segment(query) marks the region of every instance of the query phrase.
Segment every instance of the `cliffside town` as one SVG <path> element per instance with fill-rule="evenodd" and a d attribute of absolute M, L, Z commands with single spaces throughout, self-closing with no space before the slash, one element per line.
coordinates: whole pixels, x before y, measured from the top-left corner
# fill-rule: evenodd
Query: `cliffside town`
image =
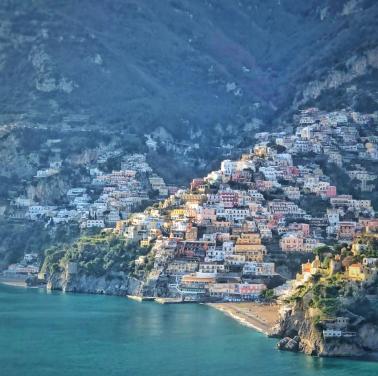
<path fill-rule="evenodd" d="M 377 333 L 377 305 L 378 219 L 375 214 L 376 205 L 378 150 L 377 115 L 342 111 L 328 113 L 310 107 L 294 116 L 292 132 L 257 133 L 255 146 L 238 160 L 224 160 L 219 169 L 202 178 L 193 179 L 189 189 L 167 187 L 161 178 L 153 174 L 142 154 L 122 158 L 121 170 L 105 173 L 98 168 L 90 172 L 92 179 L 91 187 L 74 187 L 67 191 L 67 207 L 46 207 L 32 205 L 27 199 L 17 198 L 14 204 L 23 208 L 25 219 L 45 222 L 47 226 L 60 226 L 64 222 L 76 222 L 84 235 L 72 244 L 48 249 L 41 270 L 28 270 L 31 283 L 47 282 L 49 288 L 69 291 L 138 296 L 142 299 L 159 299 L 165 302 L 218 302 L 265 301 L 276 297 L 282 304 L 282 320 L 274 333 L 288 338 L 279 344 L 282 349 L 301 350 L 311 354 L 359 356 L 378 350 L 377 343 L 361 341 L 364 332 Z M 145 200 L 166 197 L 141 212 L 130 213 Z M 353 308 L 359 301 L 367 301 L 372 308 L 370 313 L 358 312 Z M 26 273 L 13 265 L 4 273 Z M 336 346 L 335 341 L 347 341 L 346 346 Z"/>
<path fill-rule="evenodd" d="M 308 354 L 324 356 L 335 356 L 368 357 L 372 359 L 377 359 L 378 347 L 378 299 L 377 251 L 378 243 L 377 233 L 371 233 L 368 228 L 366 233 L 356 236 L 351 245 L 340 245 L 333 248 L 324 247 L 317 250 L 318 254 L 314 261 L 302 264 L 301 272 L 297 274 L 296 280 L 291 281 L 291 289 L 279 298 L 283 304 L 280 311 L 281 317 L 276 334 L 284 338 L 278 342 L 278 349 L 293 351 L 302 351 Z"/>

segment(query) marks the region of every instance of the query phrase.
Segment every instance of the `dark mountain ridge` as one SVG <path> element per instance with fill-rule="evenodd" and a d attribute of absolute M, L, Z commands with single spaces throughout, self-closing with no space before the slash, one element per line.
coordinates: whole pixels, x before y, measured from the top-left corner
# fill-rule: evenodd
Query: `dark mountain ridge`
<path fill-rule="evenodd" d="M 361 96 L 367 96 L 376 110 L 376 87 L 363 94 L 367 82 L 374 80 L 378 63 L 376 18 L 378 14 L 378 4 L 374 1 L 289 0 L 243 1 L 210 0 L 202 1 L 63 1 L 32 1 L 6 0 L 0 5 L 0 72 L 0 95 L 5 119 L 25 118 L 31 121 L 52 125 L 61 123 L 67 115 L 84 115 L 75 124 L 80 127 L 134 130 L 138 133 L 152 132 L 161 125 L 176 138 L 212 139 L 216 143 L 228 138 L 230 133 L 221 129 L 231 123 L 232 131 L 249 132 L 252 126 L 267 123 L 296 107 L 319 102 L 327 103 L 336 90 L 354 85 L 351 96 L 341 92 L 337 104 L 345 106 L 356 104 Z M 361 58 L 363 67 L 354 65 Z M 340 77 L 342 71 L 348 77 Z"/>

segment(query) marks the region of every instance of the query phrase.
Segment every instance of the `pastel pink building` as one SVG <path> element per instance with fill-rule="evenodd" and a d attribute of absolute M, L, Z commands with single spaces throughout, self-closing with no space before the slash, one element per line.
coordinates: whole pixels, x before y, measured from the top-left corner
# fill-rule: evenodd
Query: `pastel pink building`
<path fill-rule="evenodd" d="M 289 231 L 297 232 L 301 232 L 305 237 L 309 236 L 310 232 L 310 228 L 309 224 L 305 223 L 292 223 L 288 225 Z"/>
<path fill-rule="evenodd" d="M 337 193 L 336 190 L 336 186 L 331 185 L 329 186 L 328 186 L 325 192 L 325 195 L 327 198 L 336 197 Z"/>

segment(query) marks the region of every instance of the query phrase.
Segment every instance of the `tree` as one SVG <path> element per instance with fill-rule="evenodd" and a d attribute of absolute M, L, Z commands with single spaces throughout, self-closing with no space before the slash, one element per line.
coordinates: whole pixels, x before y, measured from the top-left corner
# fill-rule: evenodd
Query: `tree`
<path fill-rule="evenodd" d="M 275 296 L 274 294 L 274 290 L 272 289 L 267 289 L 263 291 L 261 295 L 262 298 L 267 301 L 271 301 L 274 297 Z"/>
<path fill-rule="evenodd" d="M 331 248 L 327 246 L 321 246 L 317 247 L 313 250 L 314 254 L 319 256 L 320 258 L 326 254 L 331 253 L 332 253 L 332 248 Z"/>

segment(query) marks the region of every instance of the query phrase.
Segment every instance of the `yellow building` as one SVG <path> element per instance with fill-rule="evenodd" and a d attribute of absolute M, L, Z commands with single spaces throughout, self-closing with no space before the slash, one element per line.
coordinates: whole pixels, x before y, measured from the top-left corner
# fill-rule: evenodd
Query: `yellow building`
<path fill-rule="evenodd" d="M 171 211 L 170 216 L 173 220 L 173 218 L 177 218 L 184 217 L 186 214 L 186 209 L 182 208 L 176 208 Z"/>
<path fill-rule="evenodd" d="M 185 202 L 188 202 L 201 204 L 206 201 L 207 198 L 205 194 L 199 194 L 187 193 L 183 195 L 183 198 Z"/>
<path fill-rule="evenodd" d="M 268 152 L 268 147 L 265 145 L 256 145 L 254 148 L 254 154 L 259 157 L 261 158 L 265 158 L 267 156 Z"/>
<path fill-rule="evenodd" d="M 143 239 L 141 240 L 140 241 L 140 246 L 143 247 L 147 248 L 150 244 L 150 239 Z"/>
<path fill-rule="evenodd" d="M 243 233 L 237 240 L 235 245 L 234 254 L 241 255 L 245 256 L 245 261 L 255 261 L 262 262 L 266 253 L 266 247 L 261 244 L 261 239 L 260 234 L 256 233 Z"/>
<path fill-rule="evenodd" d="M 365 279 L 365 275 L 363 269 L 363 267 L 361 263 L 357 263 L 349 266 L 348 271 L 348 278 L 352 280 L 359 281 L 364 281 Z"/>
<path fill-rule="evenodd" d="M 262 262 L 264 259 L 265 254 L 266 256 L 266 248 L 264 245 L 244 244 L 237 244 L 236 246 L 235 244 L 234 254 L 237 255 L 242 255 L 245 257 L 245 261 L 253 261 Z"/>
<path fill-rule="evenodd" d="M 261 243 L 261 237 L 259 233 L 242 233 L 240 237 L 237 240 L 236 244 L 241 244 L 239 245 L 247 244 L 260 245 Z"/>
<path fill-rule="evenodd" d="M 125 220 L 119 220 L 118 222 L 117 220 L 114 230 L 115 233 L 119 234 L 123 232 L 124 232 L 124 231 L 127 226 L 127 221 Z"/>

